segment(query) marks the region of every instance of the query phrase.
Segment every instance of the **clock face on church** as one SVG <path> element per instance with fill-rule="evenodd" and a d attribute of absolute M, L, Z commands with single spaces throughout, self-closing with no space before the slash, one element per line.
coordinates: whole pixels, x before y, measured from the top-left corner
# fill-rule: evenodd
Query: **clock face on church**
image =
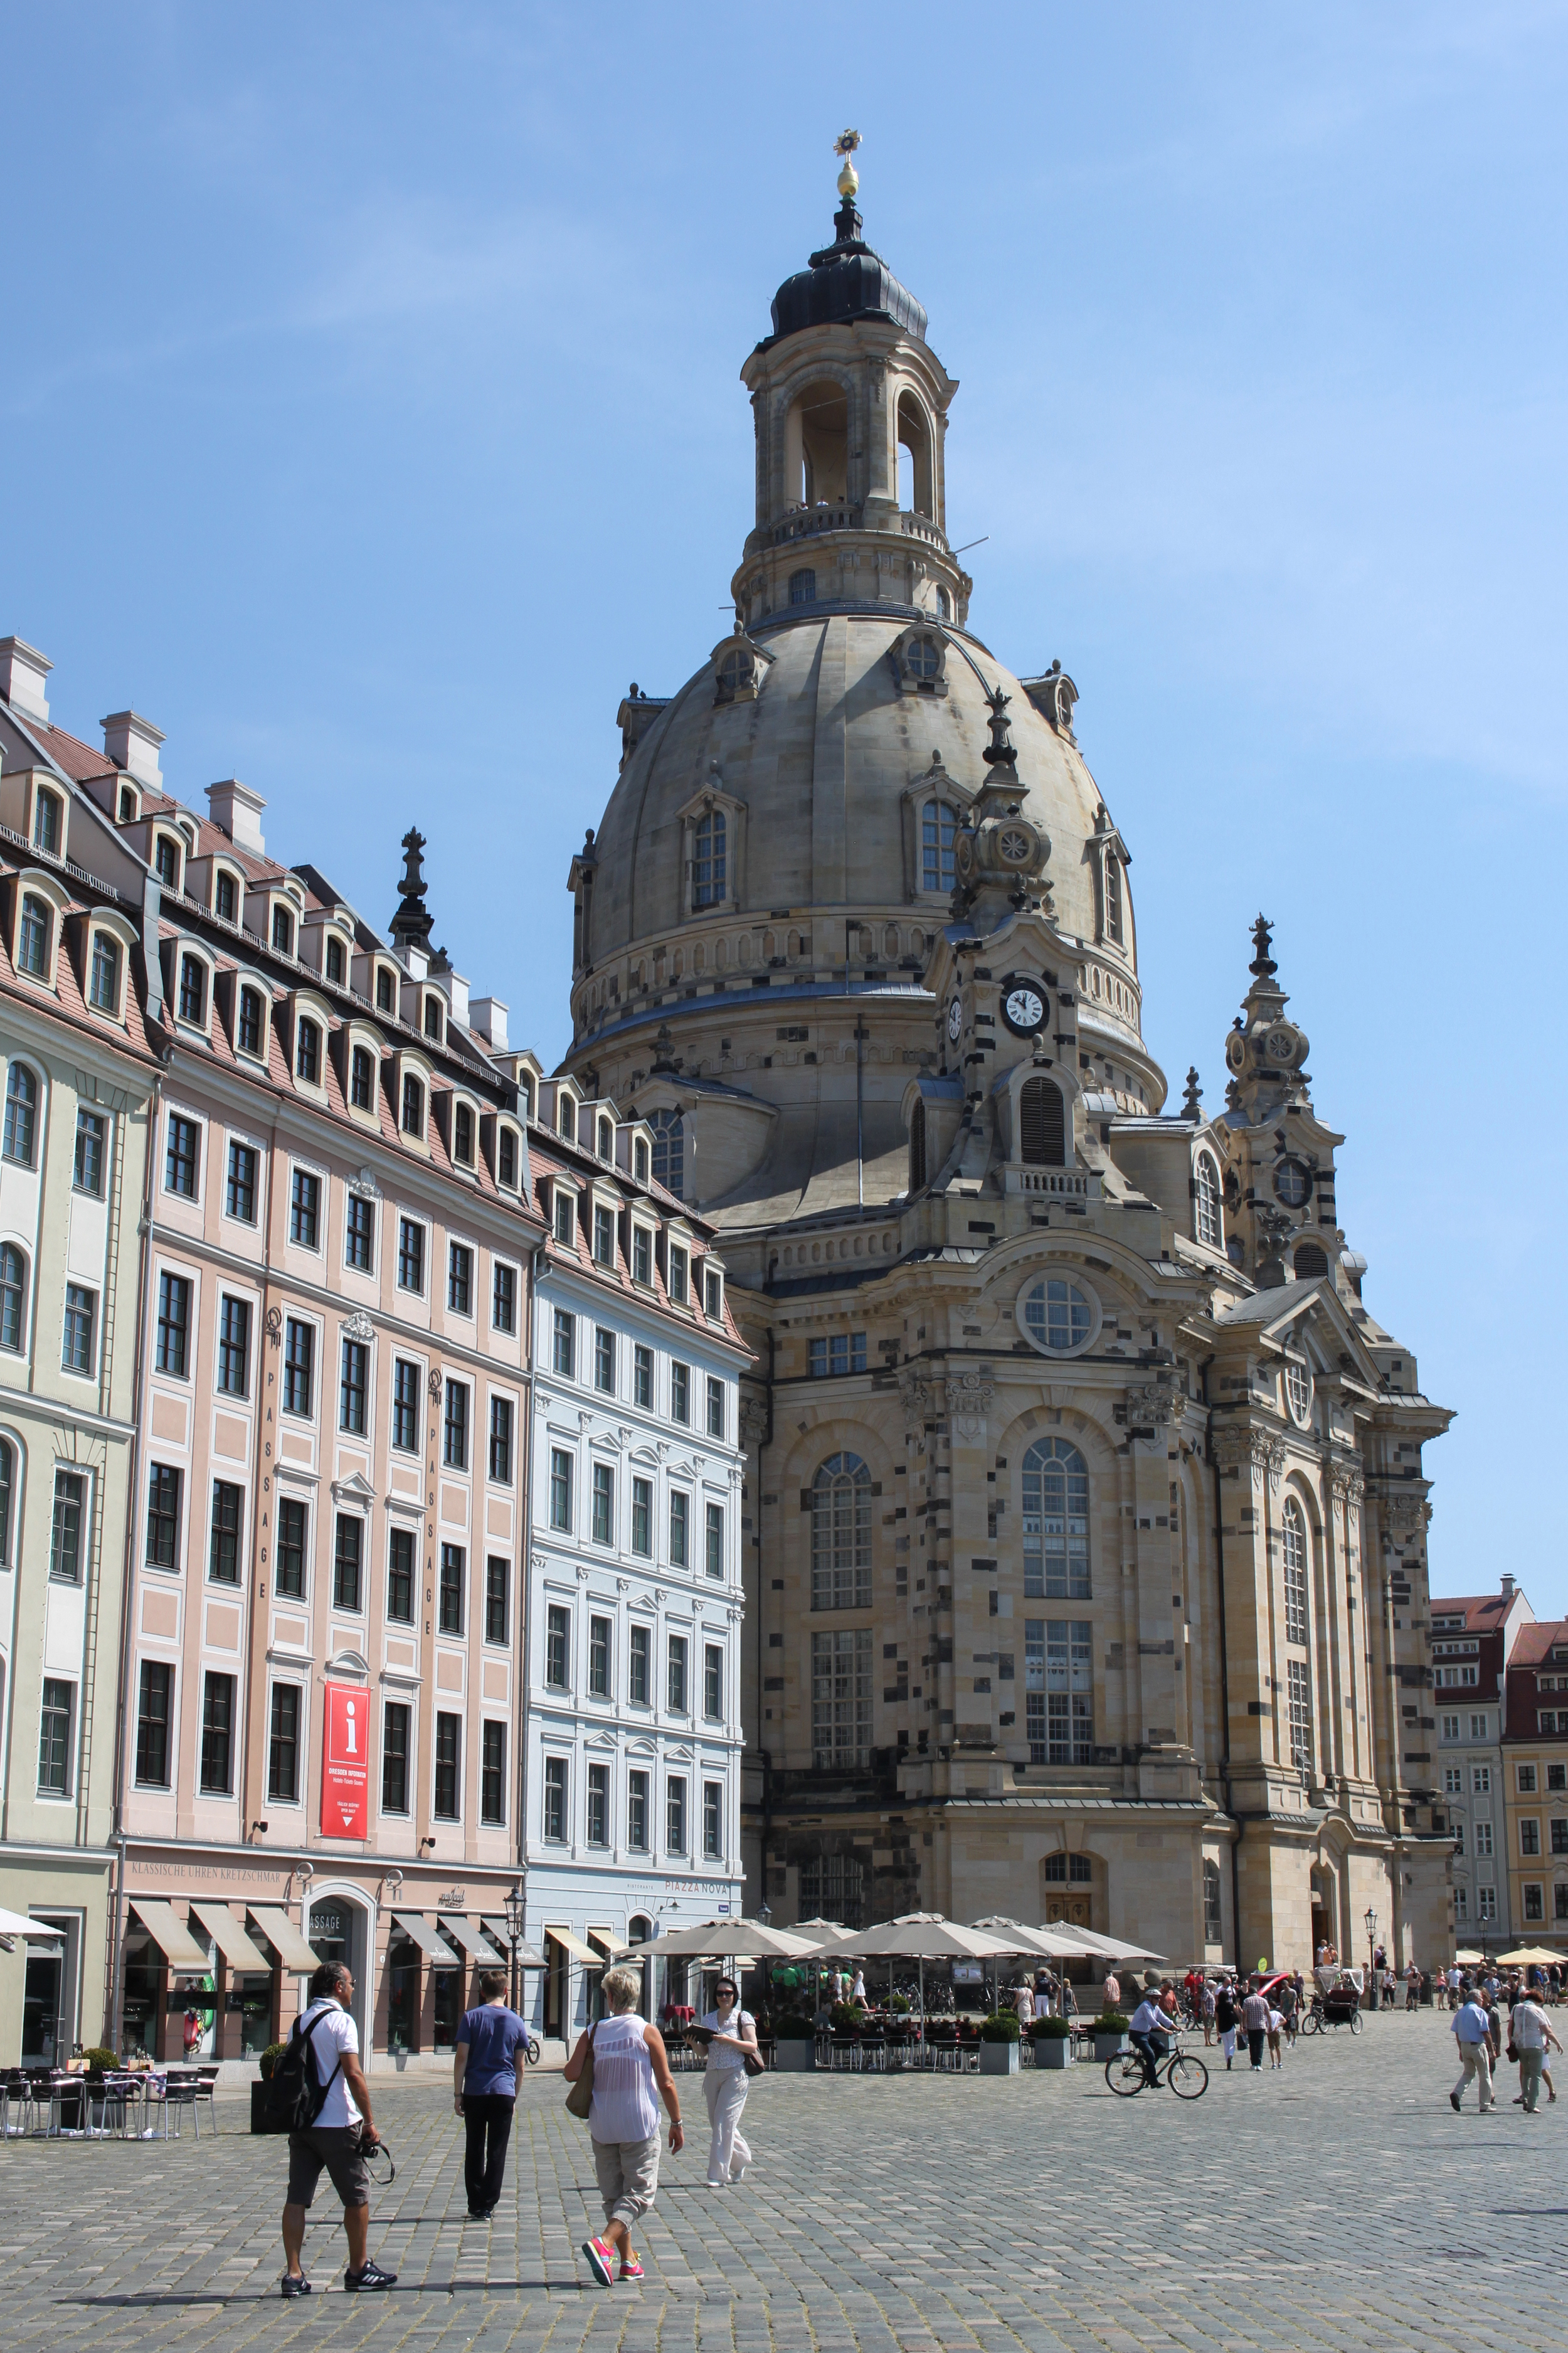
<path fill-rule="evenodd" d="M 1003 1017 L 1008 1028 L 1017 1036 L 1037 1035 L 1043 1027 L 1046 1017 L 1046 1003 L 1041 990 L 1030 981 L 1015 981 L 1008 986 L 1003 1000 Z"/>
<path fill-rule="evenodd" d="M 956 1043 L 960 1038 L 963 1019 L 963 1009 L 960 998 L 955 996 L 951 1001 L 948 1010 L 946 1026 L 948 1037 L 951 1042 Z"/>

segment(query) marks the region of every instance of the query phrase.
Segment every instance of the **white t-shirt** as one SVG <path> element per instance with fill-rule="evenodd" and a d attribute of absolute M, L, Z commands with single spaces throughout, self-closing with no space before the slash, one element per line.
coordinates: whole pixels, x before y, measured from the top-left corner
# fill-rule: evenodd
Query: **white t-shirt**
<path fill-rule="evenodd" d="M 327 2000 L 315 2024 L 310 2030 L 319 2078 L 324 2082 L 338 2068 L 315 2122 L 321 2128 L 346 2128 L 363 2121 L 362 2114 L 350 2091 L 340 2063 L 342 2054 L 359 2056 L 357 2031 L 353 2019 L 336 2000 Z"/>
<path fill-rule="evenodd" d="M 1510 2022 L 1510 2031 L 1516 2047 L 1521 2050 L 1543 2050 L 1545 2046 L 1545 2031 L 1547 2021 L 1543 2011 L 1533 2000 L 1527 1999 L 1515 2005 Z"/>

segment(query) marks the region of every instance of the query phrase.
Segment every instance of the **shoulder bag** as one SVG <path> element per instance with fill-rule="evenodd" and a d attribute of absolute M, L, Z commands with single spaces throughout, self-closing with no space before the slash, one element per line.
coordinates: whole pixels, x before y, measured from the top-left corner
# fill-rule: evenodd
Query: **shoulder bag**
<path fill-rule="evenodd" d="M 742 2054 L 744 2073 L 749 2077 L 754 2077 L 765 2072 L 764 2063 L 759 2052 L 746 2049 Z M 749 2014 L 742 2011 L 739 2015 L 736 2023 L 738 2027 L 745 2023 L 751 2023 L 755 2031 L 755 2022 Z"/>
<path fill-rule="evenodd" d="M 589 2118 L 593 2094 L 594 2064 L 594 2040 L 596 2031 L 596 2021 L 590 2031 L 580 2073 L 569 2088 L 564 2104 L 568 2113 L 584 2122 Z"/>

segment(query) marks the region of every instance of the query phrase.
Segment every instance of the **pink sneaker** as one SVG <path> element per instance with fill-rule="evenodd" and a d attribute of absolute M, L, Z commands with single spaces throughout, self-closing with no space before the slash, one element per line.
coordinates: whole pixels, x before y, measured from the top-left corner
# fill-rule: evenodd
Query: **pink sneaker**
<path fill-rule="evenodd" d="M 620 2263 L 619 2277 L 623 2280 L 642 2280 L 645 2276 L 644 2269 L 634 2250 L 629 2250 Z"/>
<path fill-rule="evenodd" d="M 615 2249 L 605 2241 L 595 2235 L 583 2243 L 583 2252 L 594 2274 L 601 2285 L 607 2288 L 614 2282 L 616 2255 Z"/>

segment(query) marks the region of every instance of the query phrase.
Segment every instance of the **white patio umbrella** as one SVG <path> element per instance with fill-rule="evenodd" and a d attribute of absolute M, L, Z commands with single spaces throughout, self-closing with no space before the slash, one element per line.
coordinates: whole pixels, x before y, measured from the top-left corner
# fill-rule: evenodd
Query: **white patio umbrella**
<path fill-rule="evenodd" d="M 947 1919 L 937 1914 L 915 1913 L 863 1930 L 847 1932 L 836 1950 L 859 1957 L 913 1958 L 917 1960 L 921 2017 L 924 2021 L 923 1967 L 924 1959 L 992 1959 L 1020 1950 L 1015 1943 Z"/>
<path fill-rule="evenodd" d="M 1069 1928 L 1059 1923 L 1046 1924 L 1050 1934 L 1060 1931 L 1081 1942 L 1081 1948 L 1092 1956 L 1100 1956 L 1116 1961 L 1141 1959 L 1158 1962 L 1166 1959 L 1165 1956 L 1150 1948 L 1077 1926 Z"/>
<path fill-rule="evenodd" d="M 1056 1960 L 1094 1957 L 1087 1945 L 1078 1941 L 1075 1932 L 1047 1928 L 1029 1928 L 1003 1915 L 990 1915 L 974 1925 L 983 1931 L 1012 1941 L 1013 1949 L 1024 1957 L 1033 1956 Z"/>
<path fill-rule="evenodd" d="M 668 1956 L 796 1959 L 814 1955 L 818 1948 L 814 1940 L 794 1932 L 774 1929 L 753 1919 L 721 1917 L 691 1927 L 674 1930 L 637 1947 L 639 1954 L 658 1957 Z"/>

